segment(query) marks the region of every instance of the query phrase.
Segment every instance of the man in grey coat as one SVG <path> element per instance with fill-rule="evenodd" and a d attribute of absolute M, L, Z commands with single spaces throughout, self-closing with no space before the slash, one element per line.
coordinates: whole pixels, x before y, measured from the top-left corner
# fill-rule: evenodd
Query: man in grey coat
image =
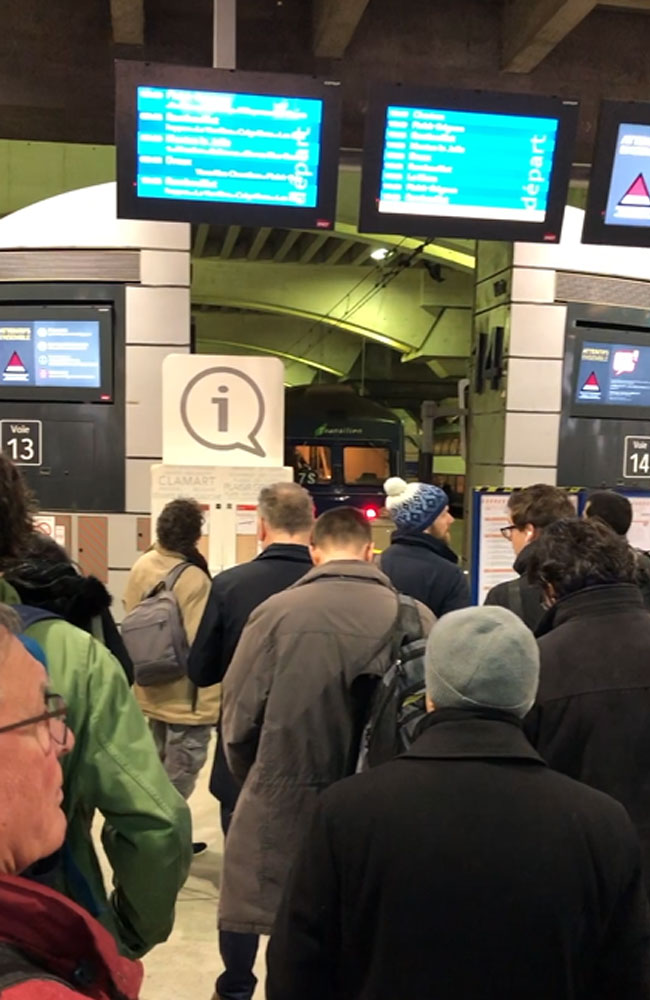
<path fill-rule="evenodd" d="M 391 632 L 398 612 L 398 595 L 387 578 L 374 563 L 370 527 L 361 513 L 351 508 L 337 508 L 324 513 L 316 522 L 311 550 L 315 567 L 289 589 L 268 599 L 250 616 L 224 681 L 222 731 L 230 770 L 243 785 L 226 842 L 220 904 L 220 929 L 244 933 L 270 934 L 288 873 L 303 835 L 308 828 L 320 791 L 354 771 L 363 723 L 374 678 L 382 675 L 389 665 Z M 419 604 L 423 633 L 427 636 L 435 620 L 430 610 Z"/>

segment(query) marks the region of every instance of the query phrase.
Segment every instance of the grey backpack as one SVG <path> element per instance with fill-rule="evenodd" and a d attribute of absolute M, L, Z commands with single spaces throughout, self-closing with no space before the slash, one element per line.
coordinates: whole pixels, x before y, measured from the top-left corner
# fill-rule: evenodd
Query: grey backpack
<path fill-rule="evenodd" d="M 135 682 L 143 687 L 179 680 L 187 675 L 189 648 L 179 605 L 173 589 L 180 576 L 192 564 L 184 561 L 172 569 L 123 620 L 121 627 L 122 639 L 133 662 Z"/>

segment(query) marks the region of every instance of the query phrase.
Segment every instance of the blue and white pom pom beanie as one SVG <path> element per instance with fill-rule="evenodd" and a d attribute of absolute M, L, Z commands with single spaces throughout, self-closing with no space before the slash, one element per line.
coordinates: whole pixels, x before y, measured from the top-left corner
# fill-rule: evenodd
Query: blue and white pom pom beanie
<path fill-rule="evenodd" d="M 415 533 L 425 531 L 437 518 L 449 504 L 448 496 L 442 489 L 435 485 L 420 483 L 408 483 L 399 477 L 391 477 L 384 483 L 384 490 L 387 495 L 386 507 L 398 530 Z"/>

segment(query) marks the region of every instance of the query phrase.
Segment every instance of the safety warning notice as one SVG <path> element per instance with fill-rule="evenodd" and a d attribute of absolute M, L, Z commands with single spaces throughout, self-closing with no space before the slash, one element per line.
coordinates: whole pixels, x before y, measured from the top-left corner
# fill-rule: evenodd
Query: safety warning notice
<path fill-rule="evenodd" d="M 619 127 L 604 222 L 609 225 L 644 226 L 650 225 L 650 126 L 639 124 L 624 124 Z"/>
<path fill-rule="evenodd" d="M 0 311 L 0 387 L 38 386 L 63 387 L 76 386 L 97 388 L 100 384 L 100 358 L 99 323 L 93 320 L 83 321 L 66 321 L 50 320 L 38 322 L 28 319 L 24 322 L 16 320 L 4 320 Z"/>

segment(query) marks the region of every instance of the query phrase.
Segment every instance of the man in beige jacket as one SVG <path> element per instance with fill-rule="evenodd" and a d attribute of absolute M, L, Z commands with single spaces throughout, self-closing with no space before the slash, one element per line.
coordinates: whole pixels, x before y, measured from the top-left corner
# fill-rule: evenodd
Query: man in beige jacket
<path fill-rule="evenodd" d="M 153 547 L 138 559 L 130 572 L 124 596 L 125 611 L 129 614 L 180 562 L 190 563 L 174 584 L 173 591 L 177 599 L 189 646 L 194 641 L 210 591 L 211 583 L 207 566 L 197 547 L 204 517 L 196 500 L 176 499 L 167 504 L 160 515 L 156 526 L 157 540 Z M 170 779 L 179 792 L 187 799 L 194 789 L 198 774 L 206 760 L 211 731 L 218 718 L 220 703 L 220 685 L 198 690 L 187 677 L 176 681 L 143 687 L 135 684 L 133 689 L 142 710 L 149 720 L 160 755 Z"/>

